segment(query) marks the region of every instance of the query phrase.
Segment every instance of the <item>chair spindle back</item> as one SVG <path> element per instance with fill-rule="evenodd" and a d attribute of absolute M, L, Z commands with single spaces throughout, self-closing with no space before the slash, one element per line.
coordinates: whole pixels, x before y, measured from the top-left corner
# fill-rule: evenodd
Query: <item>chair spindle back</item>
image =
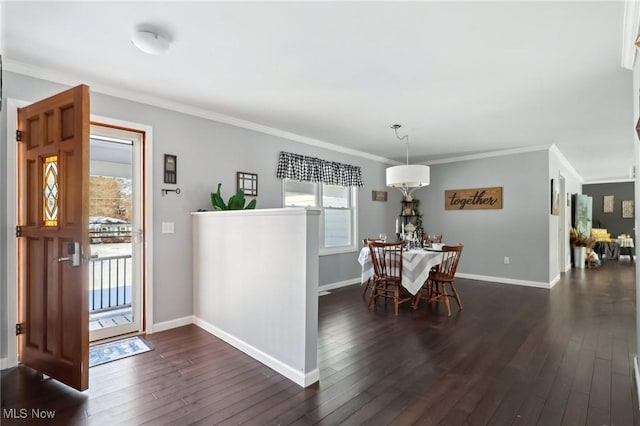
<path fill-rule="evenodd" d="M 449 278 L 453 279 L 457 268 L 463 247 L 464 245 L 460 244 L 455 246 L 443 246 L 442 249 L 443 259 L 438 267 L 437 271 L 441 274 Z"/>
<path fill-rule="evenodd" d="M 395 278 L 400 279 L 402 275 L 402 257 L 404 242 L 394 242 L 386 243 L 377 241 L 369 242 L 369 247 L 374 270 L 374 274 L 377 279 L 384 279 Z"/>

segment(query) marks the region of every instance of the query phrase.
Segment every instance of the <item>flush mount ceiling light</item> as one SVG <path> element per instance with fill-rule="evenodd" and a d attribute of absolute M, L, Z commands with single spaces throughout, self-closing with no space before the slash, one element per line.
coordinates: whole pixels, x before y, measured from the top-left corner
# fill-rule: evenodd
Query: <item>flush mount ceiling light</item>
<path fill-rule="evenodd" d="M 170 45 L 169 39 L 153 31 L 147 30 L 136 30 L 133 34 L 131 38 L 132 43 L 139 49 L 147 54 L 158 55 L 167 51 Z"/>
<path fill-rule="evenodd" d="M 425 165 L 409 165 L 409 139 L 408 134 L 402 137 L 398 136 L 398 129 L 402 127 L 399 123 L 390 126 L 395 132 L 397 139 L 406 142 L 406 165 L 393 166 L 386 169 L 386 186 L 400 190 L 403 194 L 406 201 L 412 201 L 412 195 L 414 191 L 424 186 L 430 185 L 430 168 Z"/>

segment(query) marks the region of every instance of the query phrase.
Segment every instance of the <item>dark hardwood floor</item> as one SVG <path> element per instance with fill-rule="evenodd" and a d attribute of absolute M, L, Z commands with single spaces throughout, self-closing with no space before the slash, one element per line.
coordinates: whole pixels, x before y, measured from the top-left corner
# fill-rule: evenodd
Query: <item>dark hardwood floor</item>
<path fill-rule="evenodd" d="M 140 425 L 237 424 L 260 425 L 280 424 L 465 425 L 640 425 L 631 360 L 635 352 L 635 264 L 628 260 L 606 262 L 600 269 L 571 271 L 551 290 L 457 279 L 465 310 L 446 316 L 444 306 L 427 306 L 424 300 L 416 312 L 405 303 L 395 318 L 391 302 L 368 311 L 359 286 L 340 289 L 320 298 L 319 349 L 320 383 L 305 390 L 197 327 L 187 326 L 147 336 L 156 350 L 90 369 L 90 390 L 80 394 L 52 380 L 41 382 L 33 371 L 23 367 L 2 371 L 2 425 L 39 423 L 31 415 L 31 409 L 55 410 L 55 418 L 41 423 L 67 425 Z M 28 419 L 7 419 L 7 409 L 28 409 Z"/>

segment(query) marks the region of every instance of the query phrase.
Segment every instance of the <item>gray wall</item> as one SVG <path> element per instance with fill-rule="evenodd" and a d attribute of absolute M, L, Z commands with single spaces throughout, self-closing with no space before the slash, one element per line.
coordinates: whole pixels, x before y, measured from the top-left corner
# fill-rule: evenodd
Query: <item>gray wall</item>
<path fill-rule="evenodd" d="M 154 324 L 192 315 L 191 219 L 189 213 L 200 208 L 209 209 L 209 194 L 221 181 L 223 194 L 227 199 L 235 190 L 236 170 L 259 174 L 258 208 L 282 207 L 282 183 L 275 176 L 278 154 L 282 150 L 353 164 L 362 168 L 365 187 L 358 189 L 359 214 L 358 218 L 359 238 L 385 232 L 392 236 L 399 195 L 389 194 L 389 202 L 372 202 L 370 190 L 385 190 L 385 165 L 379 162 L 316 147 L 192 116 L 96 93 L 91 93 L 91 110 L 93 114 L 153 126 L 154 175 L 154 216 L 153 220 L 154 242 Z M 4 74 L 4 96 L 18 100 L 33 101 L 49 96 L 68 87 L 10 72 Z M 360 274 L 357 251 L 343 254 L 321 257 L 319 285 L 358 279 Z M 169 186 L 162 183 L 162 161 L 165 153 L 178 155 L 178 186 L 182 191 L 180 195 L 161 196 L 160 189 Z M 2 208 L 6 209 L 6 183 L 13 184 L 15 178 L 6 176 L 6 168 L 3 162 Z M 161 234 L 161 222 L 175 222 L 175 234 Z M 6 297 L 3 297 L 2 320 L 6 322 Z M 2 294 L 6 294 L 6 278 L 3 273 Z M 6 216 L 3 210 L 2 229 L 6 229 Z M 3 327 L 2 343 L 6 342 L 6 327 Z M 2 126 L 2 140 L 6 138 L 6 128 Z M 4 143 L 2 158 L 6 158 L 6 147 Z M 6 245 L 6 234 L 1 241 Z M 386 224 L 386 229 L 381 229 L 381 224 Z M 6 349 L 0 356 L 6 356 Z"/>
<path fill-rule="evenodd" d="M 209 194 L 221 181 L 223 195 L 228 198 L 234 190 L 236 170 L 259 174 L 258 208 L 280 207 L 282 203 L 282 183 L 275 176 L 278 153 L 283 150 L 361 166 L 366 187 L 358 189 L 358 238 L 376 236 L 383 231 L 392 239 L 401 198 L 399 191 L 388 190 L 388 202 L 376 202 L 371 199 L 371 190 L 385 190 L 385 164 L 308 145 L 172 111 L 97 93 L 91 93 L 91 109 L 94 114 L 153 126 L 154 178 L 153 226 L 154 234 L 154 324 L 192 315 L 191 212 L 200 208 L 209 209 Z M 558 273 L 557 248 L 558 218 L 549 214 L 550 187 L 548 178 L 564 171 L 561 162 L 546 150 L 441 164 L 432 166 L 430 186 L 416 192 L 426 233 L 444 233 L 445 242 L 466 244 L 459 271 L 470 275 L 547 283 Z M 492 186 L 503 186 L 503 210 L 444 211 L 444 190 Z M 49 96 L 68 87 L 13 73 L 4 73 L 4 96 L 19 100 L 33 101 Z M 319 284 L 324 285 L 359 279 L 358 252 L 321 256 Z M 169 186 L 162 183 L 162 160 L 165 153 L 178 155 L 178 186 L 182 194 L 161 196 L 160 189 Z M 4 253 L 8 239 L 6 217 L 6 184 L 14 184 L 14 178 L 6 175 L 6 143 L 1 147 L 2 187 L 2 248 Z M 0 357 L 6 357 L 6 276 L 2 274 L 0 316 L 2 322 Z M 161 222 L 175 222 L 175 234 L 161 234 Z M 567 192 L 579 192 L 579 182 L 569 176 Z M 6 139 L 6 108 L 2 113 L 2 139 Z M 2 256 L 2 269 L 6 270 L 6 256 Z M 510 265 L 502 263 L 505 256 L 510 257 Z"/>
<path fill-rule="evenodd" d="M 544 150 L 533 152 L 442 164 L 431 166 L 431 185 L 415 194 L 420 198 L 423 215 L 423 225 L 427 233 L 441 233 L 446 243 L 464 243 L 464 249 L 458 269 L 462 273 L 492 277 L 501 277 L 510 279 L 548 283 L 549 271 L 548 257 L 549 249 L 548 225 L 549 208 L 548 193 L 548 152 Z M 503 208 L 498 210 L 477 210 L 445 211 L 444 206 L 444 190 L 503 186 Z M 504 264 L 503 257 L 509 257 L 510 263 Z"/>
<path fill-rule="evenodd" d="M 553 280 L 570 265 L 570 256 L 569 233 L 571 218 L 571 211 L 570 198 L 567 194 L 581 193 L 581 183 L 571 170 L 567 168 L 566 164 L 554 150 L 549 150 L 549 173 L 547 181 L 548 194 L 547 197 L 549 209 L 547 213 L 549 218 L 549 249 L 548 253 L 549 257 L 548 261 L 549 267 L 549 281 Z M 550 179 L 559 179 L 564 178 L 565 185 L 564 190 L 560 188 L 561 193 L 560 206 L 560 210 L 565 209 L 565 222 L 561 224 L 562 216 L 562 212 L 558 215 L 550 215 L 551 191 Z M 564 254 L 564 259 L 560 259 L 560 239 L 564 239 L 566 250 Z"/>
<path fill-rule="evenodd" d="M 621 205 L 623 200 L 634 200 L 634 182 L 621 182 L 617 183 L 589 184 L 582 185 L 582 193 L 593 197 L 592 222 L 594 227 L 598 227 L 598 222 L 600 222 L 602 227 L 606 228 L 612 237 L 616 237 L 622 233 L 634 236 L 635 218 L 622 218 L 622 207 Z M 603 213 L 603 197 L 606 195 L 614 195 L 614 211 L 611 213 Z"/>

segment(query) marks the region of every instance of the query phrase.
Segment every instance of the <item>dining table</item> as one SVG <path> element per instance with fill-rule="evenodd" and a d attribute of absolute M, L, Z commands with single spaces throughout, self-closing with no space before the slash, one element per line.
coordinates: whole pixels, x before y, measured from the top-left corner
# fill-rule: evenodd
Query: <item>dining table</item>
<path fill-rule="evenodd" d="M 426 280 L 432 267 L 441 263 L 443 256 L 441 250 L 437 250 L 418 248 L 402 252 L 402 277 L 401 284 L 411 295 L 416 295 Z M 373 264 L 369 247 L 363 247 L 360 252 L 358 261 L 362 267 L 361 279 L 361 283 L 365 283 L 374 276 Z"/>
<path fill-rule="evenodd" d="M 634 239 L 626 236 L 619 236 L 616 240 L 620 247 L 620 254 L 629 255 L 633 260 L 635 255 L 635 249 L 633 240 Z"/>

